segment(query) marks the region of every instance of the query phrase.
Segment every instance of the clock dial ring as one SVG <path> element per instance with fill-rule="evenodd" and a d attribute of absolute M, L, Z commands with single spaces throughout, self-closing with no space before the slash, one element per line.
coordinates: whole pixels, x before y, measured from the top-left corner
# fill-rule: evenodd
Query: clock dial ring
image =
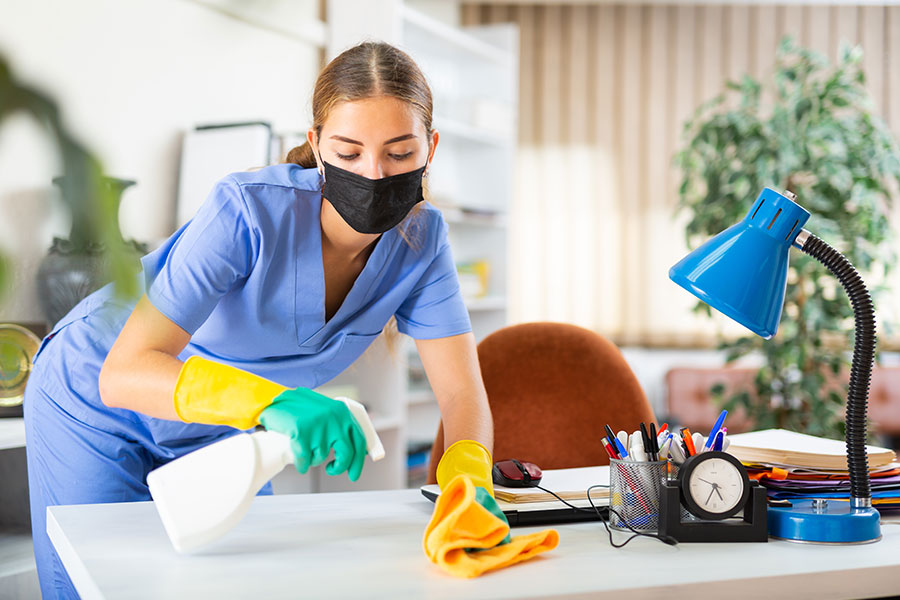
<path fill-rule="evenodd" d="M 680 490 L 683 504 L 691 513 L 702 519 L 711 520 L 721 520 L 734 516 L 742 510 L 748 499 L 750 486 L 749 479 L 743 466 L 734 456 L 724 452 L 708 451 L 689 457 L 681 466 L 678 476 Z"/>

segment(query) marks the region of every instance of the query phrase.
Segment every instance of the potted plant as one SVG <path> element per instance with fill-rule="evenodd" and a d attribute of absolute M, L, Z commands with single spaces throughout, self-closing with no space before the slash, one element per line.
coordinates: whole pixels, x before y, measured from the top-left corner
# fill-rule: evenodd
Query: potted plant
<path fill-rule="evenodd" d="M 136 243 L 123 241 L 118 227 L 118 208 L 122 190 L 133 182 L 104 177 L 100 162 L 67 131 L 55 103 L 45 95 L 15 79 L 4 59 L 0 55 L 0 122 L 13 113 L 24 112 L 47 126 L 61 155 L 64 175 L 54 180 L 60 188 L 62 198 L 72 216 L 72 227 L 68 240 L 55 239 L 48 258 L 42 266 L 45 276 L 43 285 L 39 279 L 42 304 L 49 292 L 73 299 L 72 292 L 62 288 L 70 283 L 94 288 L 108 281 L 115 281 L 117 291 L 124 296 L 135 296 L 138 284 L 133 274 L 140 268 L 137 259 L 143 248 Z M 9 260 L 0 255 L 0 292 L 7 292 L 9 277 Z M 52 324 L 63 305 L 58 302 L 52 302 L 44 307 Z M 64 271 L 67 265 L 74 276 L 69 283 L 56 276 Z M 81 296 L 93 290 L 87 288 Z M 76 269 L 80 269 L 82 276 L 78 276 Z"/>
<path fill-rule="evenodd" d="M 685 146 L 674 159 L 682 171 L 678 208 L 691 214 L 685 233 L 691 247 L 742 219 L 763 186 L 796 192 L 799 203 L 812 213 L 807 228 L 841 251 L 853 263 L 867 281 L 877 307 L 884 277 L 897 262 L 889 220 L 892 197 L 900 183 L 900 150 L 886 126 L 874 112 L 864 85 L 860 48 L 842 47 L 836 66 L 818 53 L 797 46 L 789 37 L 779 44 L 774 72 L 763 82 L 746 76 L 739 82 L 729 82 L 725 93 L 700 107 L 685 127 Z M 801 253 L 792 253 L 782 320 L 775 339 L 767 341 L 752 335 L 721 341 L 728 363 L 751 353 L 762 355 L 763 365 L 755 375 L 754 390 L 742 390 L 723 399 L 723 386 L 713 387 L 712 394 L 730 410 L 741 407 L 757 428 L 779 427 L 824 436 L 843 438 L 843 410 L 846 393 L 846 376 L 853 329 L 851 306 L 835 280 L 819 262 Z M 708 306 L 700 302 L 694 309 L 710 314 Z"/>

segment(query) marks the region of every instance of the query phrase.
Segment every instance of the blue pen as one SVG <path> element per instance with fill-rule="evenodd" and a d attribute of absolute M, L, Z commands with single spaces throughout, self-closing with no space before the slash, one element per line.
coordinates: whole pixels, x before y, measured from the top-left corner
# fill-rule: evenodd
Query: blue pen
<path fill-rule="evenodd" d="M 709 450 L 712 446 L 716 436 L 718 433 L 722 425 L 727 414 L 727 410 L 723 410 L 719 416 L 710 432 L 709 436 L 706 441 L 703 448 Z"/>
<path fill-rule="evenodd" d="M 723 447 L 724 439 L 724 431 L 720 431 L 716 434 L 715 441 L 713 447 L 713 451 L 722 451 Z"/>
<path fill-rule="evenodd" d="M 621 441 L 616 437 L 614 437 L 615 445 L 617 449 L 622 460 L 628 459 L 629 455 Z"/>

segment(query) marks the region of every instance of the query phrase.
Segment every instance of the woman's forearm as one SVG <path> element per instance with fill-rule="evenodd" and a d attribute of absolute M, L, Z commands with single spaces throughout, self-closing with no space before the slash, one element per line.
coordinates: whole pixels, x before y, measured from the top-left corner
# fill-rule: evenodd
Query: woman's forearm
<path fill-rule="evenodd" d="M 163 315 L 144 297 L 138 303 L 104 361 L 99 378 L 99 393 L 104 404 L 111 407 L 129 409 L 153 417 L 171 420 L 178 420 L 173 401 L 174 391 L 183 363 L 176 358 L 190 340 L 191 336 Z"/>
<path fill-rule="evenodd" d="M 106 406 L 128 409 L 153 417 L 170 420 L 179 420 L 174 408 L 173 397 L 177 380 L 183 363 L 169 354 L 159 351 L 149 350 L 130 356 L 120 356 L 112 360 L 108 358 L 101 370 L 99 382 L 101 399 Z"/>
<path fill-rule="evenodd" d="M 441 409 L 444 432 L 444 450 L 458 440 L 469 439 L 480 442 L 491 452 L 493 447 L 493 427 L 491 415 L 484 390 L 472 387 L 458 391 L 451 398 L 439 399 Z"/>
<path fill-rule="evenodd" d="M 493 446 L 493 423 L 477 357 L 475 339 L 472 332 L 444 338 L 417 340 L 416 344 L 431 387 L 435 394 L 440 408 L 444 433 L 445 449 L 458 440 L 470 439 L 481 443 L 490 451 Z"/>

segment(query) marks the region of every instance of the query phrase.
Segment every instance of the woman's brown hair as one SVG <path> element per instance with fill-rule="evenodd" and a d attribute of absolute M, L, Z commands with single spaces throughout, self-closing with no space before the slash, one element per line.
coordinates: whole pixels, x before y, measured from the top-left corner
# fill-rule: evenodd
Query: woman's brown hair
<path fill-rule="evenodd" d="M 409 103 L 422 120 L 430 149 L 432 129 L 433 102 L 430 88 L 422 72 L 412 58 L 400 49 L 383 42 L 364 42 L 343 52 L 326 65 L 317 78 L 312 99 L 312 125 L 318 140 L 323 125 L 335 105 L 342 102 L 359 100 L 379 96 L 390 96 Z M 311 145 L 307 142 L 289 151 L 284 162 L 294 163 L 306 168 L 314 168 L 318 166 Z M 399 228 L 401 235 L 410 245 L 416 217 L 420 209 L 419 204 L 407 217 Z"/>

